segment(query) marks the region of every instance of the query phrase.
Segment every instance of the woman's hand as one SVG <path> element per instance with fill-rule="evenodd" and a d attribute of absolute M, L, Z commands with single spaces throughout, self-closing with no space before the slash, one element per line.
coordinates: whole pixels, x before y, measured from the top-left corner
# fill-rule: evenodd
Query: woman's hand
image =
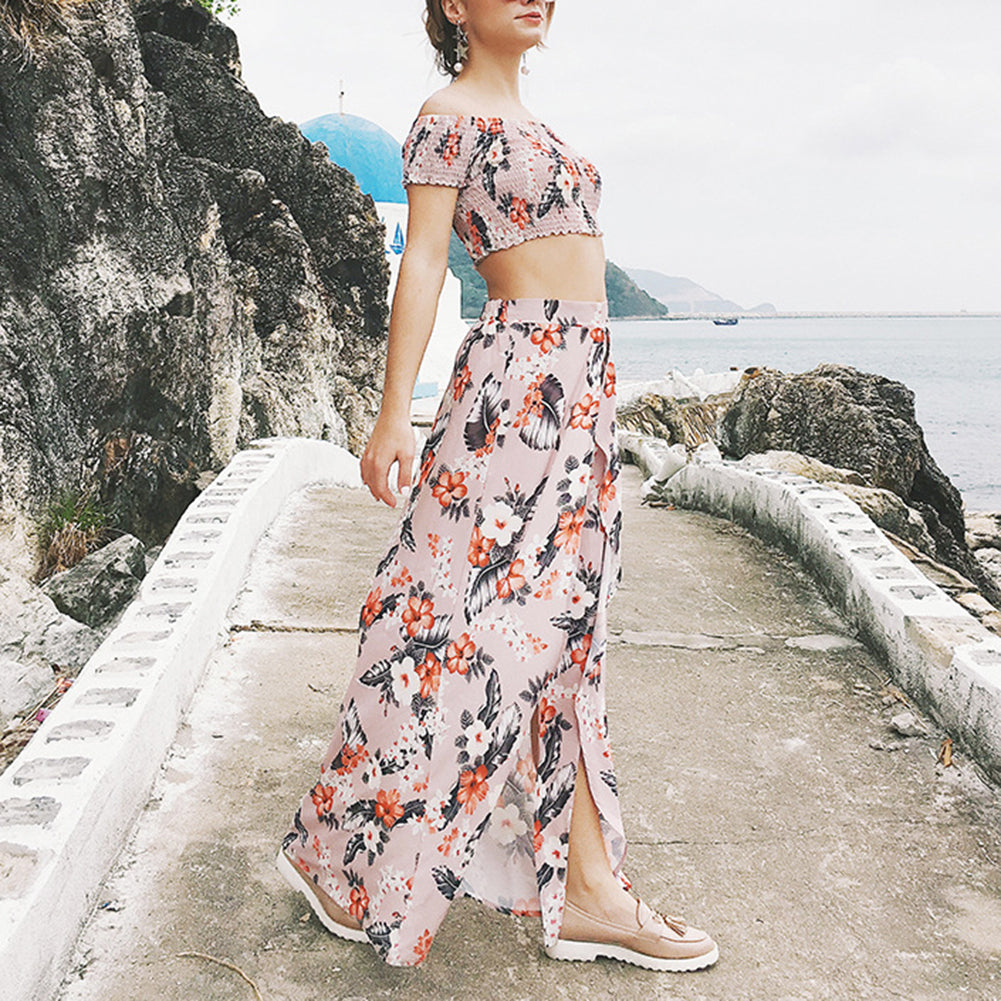
<path fill-rule="evenodd" d="M 397 502 L 389 486 L 389 471 L 394 462 L 398 462 L 397 488 L 400 493 L 411 485 L 411 473 L 415 450 L 414 433 L 408 417 L 390 417 L 381 412 L 360 461 L 361 477 L 375 499 L 383 501 L 390 507 L 395 507 Z"/>

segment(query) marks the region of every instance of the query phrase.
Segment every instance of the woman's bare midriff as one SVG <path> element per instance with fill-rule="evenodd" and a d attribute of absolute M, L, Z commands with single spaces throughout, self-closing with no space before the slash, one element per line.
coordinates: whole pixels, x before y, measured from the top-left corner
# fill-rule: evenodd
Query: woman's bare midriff
<path fill-rule="evenodd" d="M 489 299 L 544 298 L 591 301 L 605 300 L 605 259 L 602 238 L 583 234 L 559 234 L 531 239 L 516 246 L 491 253 L 478 264 L 477 269 L 486 282 Z"/>

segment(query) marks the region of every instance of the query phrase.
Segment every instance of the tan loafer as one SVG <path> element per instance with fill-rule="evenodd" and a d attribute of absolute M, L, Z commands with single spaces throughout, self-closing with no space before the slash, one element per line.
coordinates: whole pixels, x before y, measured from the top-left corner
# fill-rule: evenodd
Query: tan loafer
<path fill-rule="evenodd" d="M 293 889 L 303 893 L 321 924 L 329 931 L 345 939 L 360 942 L 369 942 L 368 936 L 363 929 L 340 923 L 328 914 L 311 881 L 291 860 L 283 850 L 279 849 L 276 859 L 276 867 Z M 356 919 L 334 902 L 335 906 L 348 922 Z"/>
<path fill-rule="evenodd" d="M 718 946 L 706 932 L 688 925 L 683 919 L 661 914 L 653 910 L 638 898 L 634 926 L 623 925 L 589 914 L 568 900 L 565 905 L 563 925 L 556 943 L 545 950 L 551 958 L 565 960 L 592 960 L 600 956 L 614 958 L 653 970 L 680 972 L 697 970 L 711 965 L 718 960 Z"/>

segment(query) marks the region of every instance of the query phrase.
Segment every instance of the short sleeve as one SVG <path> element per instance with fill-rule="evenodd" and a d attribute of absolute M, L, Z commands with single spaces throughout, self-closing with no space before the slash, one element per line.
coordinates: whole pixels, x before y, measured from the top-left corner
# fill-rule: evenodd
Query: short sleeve
<path fill-rule="evenodd" d="M 475 138 L 474 132 L 468 128 L 468 117 L 459 115 L 420 115 L 414 122 L 402 148 L 403 164 L 403 184 L 425 184 L 461 187 L 465 184 Z"/>

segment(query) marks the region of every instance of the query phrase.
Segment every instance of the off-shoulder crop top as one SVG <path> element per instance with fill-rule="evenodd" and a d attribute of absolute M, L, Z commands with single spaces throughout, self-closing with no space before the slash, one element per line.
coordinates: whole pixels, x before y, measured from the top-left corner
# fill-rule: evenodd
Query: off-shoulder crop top
<path fill-rule="evenodd" d="M 459 189 L 452 226 L 476 264 L 492 252 L 538 237 L 563 233 L 582 233 L 601 237 L 596 217 L 601 191 L 601 177 L 595 166 L 572 149 L 543 122 L 456 114 L 426 114 L 417 116 L 403 146 L 403 183 L 455 186 Z"/>

